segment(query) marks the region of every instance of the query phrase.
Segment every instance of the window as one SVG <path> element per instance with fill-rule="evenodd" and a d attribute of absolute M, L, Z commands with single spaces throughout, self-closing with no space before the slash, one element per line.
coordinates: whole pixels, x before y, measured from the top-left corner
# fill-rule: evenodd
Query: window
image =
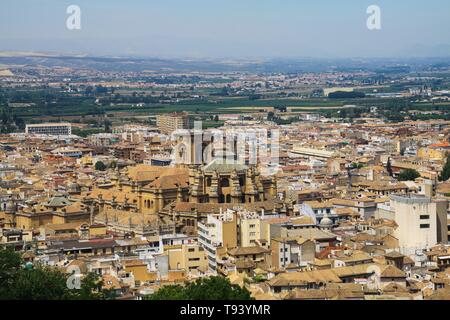
<path fill-rule="evenodd" d="M 250 224 L 249 228 L 250 227 L 251 228 L 255 228 L 256 225 L 254 224 Z"/>
<path fill-rule="evenodd" d="M 420 229 L 429 229 L 430 227 L 430 225 L 428 224 L 421 224 L 420 227 Z"/>
<path fill-rule="evenodd" d="M 221 182 L 221 187 L 229 187 L 230 183 L 229 185 L 229 180 L 225 178 L 226 179 L 222 179 Z"/>
<path fill-rule="evenodd" d="M 195 252 L 195 248 L 190 248 L 189 247 L 188 252 Z"/>
<path fill-rule="evenodd" d="M 420 219 L 423 220 L 425 220 L 430 219 L 430 215 L 420 215 Z"/>
<path fill-rule="evenodd" d="M 190 263 L 191 262 L 196 261 L 200 261 L 200 258 L 189 258 Z"/>

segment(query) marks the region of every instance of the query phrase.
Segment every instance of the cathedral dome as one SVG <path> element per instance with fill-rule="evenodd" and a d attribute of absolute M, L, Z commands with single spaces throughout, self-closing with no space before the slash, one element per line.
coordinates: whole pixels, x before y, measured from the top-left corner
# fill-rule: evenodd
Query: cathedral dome
<path fill-rule="evenodd" d="M 332 226 L 333 225 L 333 221 L 329 218 L 327 214 L 324 214 L 324 216 L 321 220 L 319 225 L 321 226 L 319 227 L 323 227 L 327 228 Z"/>

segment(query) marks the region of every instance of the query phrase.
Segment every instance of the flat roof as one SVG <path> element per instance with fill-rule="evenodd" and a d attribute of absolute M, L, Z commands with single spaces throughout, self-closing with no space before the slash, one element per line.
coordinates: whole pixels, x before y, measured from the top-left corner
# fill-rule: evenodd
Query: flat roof
<path fill-rule="evenodd" d="M 71 123 L 41 123 L 39 124 L 27 124 L 26 127 L 40 127 L 57 126 L 71 126 Z"/>
<path fill-rule="evenodd" d="M 423 195 L 419 195 L 415 194 L 416 195 L 410 194 L 406 194 L 408 195 L 390 195 L 391 199 L 398 202 L 414 204 L 412 203 L 429 203 L 431 202 L 431 198 L 429 198 Z"/>

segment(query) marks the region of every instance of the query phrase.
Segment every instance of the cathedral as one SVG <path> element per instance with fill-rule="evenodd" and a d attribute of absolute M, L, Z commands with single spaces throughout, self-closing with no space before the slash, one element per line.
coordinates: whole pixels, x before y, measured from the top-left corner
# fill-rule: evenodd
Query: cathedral
<path fill-rule="evenodd" d="M 258 202 L 274 198 L 276 195 L 276 189 L 275 180 L 268 177 L 262 177 L 254 166 L 248 166 L 228 160 L 220 159 L 216 159 L 204 166 L 191 166 L 189 169 L 189 184 L 190 188 L 189 201 L 195 203 L 211 203 L 216 204 L 218 203 L 237 204 Z"/>
<path fill-rule="evenodd" d="M 277 200 L 276 178 L 261 175 L 256 165 L 248 165 L 238 162 L 235 156 L 230 158 L 218 157 L 209 161 L 202 160 L 196 163 L 196 161 L 180 162 L 175 161 L 175 165 L 171 167 L 163 167 L 144 165 L 129 167 L 111 174 L 108 179 L 97 184 L 90 192 L 79 195 L 85 203 L 94 205 L 96 214 L 106 215 L 110 213 L 116 215 L 127 212 L 132 220 L 132 215 L 140 214 L 145 217 L 144 221 L 159 217 L 162 223 L 177 223 L 180 231 L 183 227 L 195 227 L 197 221 L 205 218 L 207 213 L 233 207 L 250 207 L 257 212 L 262 211 L 277 213 L 287 213 L 285 208 Z M 192 147 L 187 144 L 176 155 L 186 160 L 186 153 L 195 154 Z M 200 147 L 203 153 L 208 144 L 202 143 Z M 189 206 L 189 212 L 185 211 Z"/>

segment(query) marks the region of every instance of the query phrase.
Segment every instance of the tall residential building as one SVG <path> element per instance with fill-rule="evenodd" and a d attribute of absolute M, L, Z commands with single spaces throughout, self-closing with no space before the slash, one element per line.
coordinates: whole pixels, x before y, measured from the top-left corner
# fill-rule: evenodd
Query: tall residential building
<path fill-rule="evenodd" d="M 72 134 L 71 125 L 70 123 L 42 123 L 40 124 L 30 124 L 26 125 L 25 132 L 27 134 L 35 134 L 56 135 L 70 135 Z"/>
<path fill-rule="evenodd" d="M 217 257 L 221 250 L 228 248 L 235 248 L 238 244 L 236 216 L 231 210 L 221 214 L 208 214 L 206 223 L 198 223 L 199 244 L 206 250 L 209 270 L 215 274 L 217 271 Z"/>
<path fill-rule="evenodd" d="M 421 250 L 429 248 L 439 243 L 447 244 L 447 211 L 448 201 L 444 199 L 432 199 L 423 195 L 412 194 L 406 195 L 391 195 L 390 205 L 380 205 L 378 215 L 381 217 L 394 220 L 398 226 L 395 230 L 393 235 L 399 240 L 400 251 L 406 255 L 414 254 L 417 250 Z"/>
<path fill-rule="evenodd" d="M 255 212 L 251 212 L 244 210 L 233 210 L 229 209 L 222 214 L 208 214 L 206 223 L 198 223 L 199 243 L 204 247 L 207 252 L 209 265 L 209 269 L 214 272 L 217 270 L 217 261 L 218 255 L 228 249 L 240 247 L 252 247 L 258 245 L 257 241 L 261 239 L 261 235 L 260 216 Z"/>
<path fill-rule="evenodd" d="M 189 116 L 187 112 L 183 112 L 179 113 L 175 112 L 176 113 L 164 114 L 157 116 L 157 125 L 161 133 L 168 135 L 175 131 L 179 129 L 189 129 Z"/>

